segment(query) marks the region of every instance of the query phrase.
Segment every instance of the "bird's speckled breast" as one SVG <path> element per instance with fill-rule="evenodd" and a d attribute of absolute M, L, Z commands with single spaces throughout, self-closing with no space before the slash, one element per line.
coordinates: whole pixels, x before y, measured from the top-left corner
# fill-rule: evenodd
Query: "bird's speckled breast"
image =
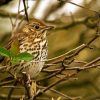
<path fill-rule="evenodd" d="M 30 38 L 28 37 L 23 38 L 20 42 L 20 53 L 25 52 L 29 53 L 33 55 L 33 60 L 31 61 L 26 62 L 24 61 L 21 62 L 20 67 L 21 72 L 26 72 L 32 77 L 34 77 L 40 72 L 44 65 L 44 63 L 47 57 L 47 39 L 45 38 L 36 38 L 31 41 L 30 42 Z"/>

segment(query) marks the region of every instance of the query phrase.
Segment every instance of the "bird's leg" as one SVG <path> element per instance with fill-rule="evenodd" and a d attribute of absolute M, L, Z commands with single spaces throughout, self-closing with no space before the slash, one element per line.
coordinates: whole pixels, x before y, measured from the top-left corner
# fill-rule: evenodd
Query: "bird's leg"
<path fill-rule="evenodd" d="M 33 82 L 31 81 L 30 76 L 29 74 L 27 74 L 26 72 L 21 73 L 23 74 L 23 82 L 24 82 L 24 86 L 26 90 L 26 93 L 28 97 L 28 100 L 31 100 L 35 94 L 35 90 L 36 90 L 36 85 L 33 86 Z M 35 83 L 34 83 L 35 84 Z M 34 89 L 35 88 L 35 89 Z"/>

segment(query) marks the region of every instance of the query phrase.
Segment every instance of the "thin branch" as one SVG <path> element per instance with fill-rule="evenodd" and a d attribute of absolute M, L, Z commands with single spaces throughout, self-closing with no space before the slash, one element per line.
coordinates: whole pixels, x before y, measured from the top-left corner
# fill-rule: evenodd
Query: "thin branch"
<path fill-rule="evenodd" d="M 25 11 L 26 19 L 29 23 L 28 13 L 27 12 L 27 8 L 25 2 L 25 0 L 23 0 L 24 9 Z"/>
<path fill-rule="evenodd" d="M 1 86 L 1 88 L 10 88 L 19 89 L 23 89 L 23 87 L 21 86 L 13 86 L 9 85 L 7 86 Z"/>
<path fill-rule="evenodd" d="M 49 79 L 61 73 L 64 69 L 61 69 L 59 70 L 54 73 L 53 73 L 46 77 L 38 80 L 36 81 L 38 82 Z"/>
<path fill-rule="evenodd" d="M 98 65 L 93 65 L 85 67 L 78 67 L 66 68 L 66 70 L 76 70 L 80 71 L 92 68 L 98 68 L 99 65 L 100 67 L 100 64 L 96 64 Z"/>
<path fill-rule="evenodd" d="M 84 65 L 83 67 L 91 66 L 93 64 L 98 63 L 96 62 L 100 61 L 100 57 L 97 58 L 90 62 Z"/>
<path fill-rule="evenodd" d="M 0 71 L 1 71 L 7 68 L 7 66 L 0 66 Z"/>
<path fill-rule="evenodd" d="M 13 80 L 10 81 L 0 82 L 0 86 L 2 86 L 13 83 L 15 81 Z"/>
<path fill-rule="evenodd" d="M 87 67 L 79 67 L 81 66 L 77 67 L 70 67 L 64 69 L 66 70 L 84 70 L 92 68 L 99 68 L 100 64 L 95 64 L 97 65 L 91 65 Z M 60 68 L 58 69 L 51 70 L 45 69 L 43 69 L 43 72 L 49 73 L 53 73 L 61 70 Z M 65 64 L 65 66 L 66 66 L 66 65 Z"/>
<path fill-rule="evenodd" d="M 8 17 L 9 14 L 12 18 L 17 18 L 15 17 L 19 14 L 15 13 L 10 13 L 2 9 L 0 9 L 0 17 Z M 22 19 L 24 15 L 19 15 L 19 20 L 21 17 Z"/>
<path fill-rule="evenodd" d="M 66 0 L 59 0 L 57 1 L 68 3 L 72 4 L 85 9 L 89 11 L 96 12 L 94 13 L 98 14 L 100 13 L 94 10 L 92 10 L 88 8 L 81 5 L 79 5 L 73 2 Z"/>
<path fill-rule="evenodd" d="M 79 49 L 84 47 L 86 45 L 84 44 L 81 45 L 67 52 L 66 53 L 59 56 L 55 57 L 51 59 L 49 59 L 48 58 L 47 63 L 55 63 L 61 61 L 64 57 L 73 52 Z"/>
<path fill-rule="evenodd" d="M 73 100 L 81 98 L 82 97 L 71 97 L 65 94 L 54 89 L 50 88 L 49 90 L 57 94 L 58 94 L 63 97 L 67 99 L 69 99 Z M 44 89 L 48 87 L 38 86 L 39 88 Z"/>
<path fill-rule="evenodd" d="M 12 37 L 13 37 L 16 25 L 20 12 L 20 0 L 19 0 L 18 7 L 18 12 L 17 10 L 18 14 L 17 15 L 14 23 L 10 22 L 12 23 L 12 35 L 11 33 Z M 10 17 L 10 19 L 11 19 L 11 18 Z"/>
<path fill-rule="evenodd" d="M 77 6 L 87 10 L 89 11 L 96 12 L 94 13 L 98 14 L 100 13 L 94 10 L 92 10 L 88 8 L 81 5 L 76 4 L 76 3 L 71 2 L 67 2 L 69 3 Z"/>

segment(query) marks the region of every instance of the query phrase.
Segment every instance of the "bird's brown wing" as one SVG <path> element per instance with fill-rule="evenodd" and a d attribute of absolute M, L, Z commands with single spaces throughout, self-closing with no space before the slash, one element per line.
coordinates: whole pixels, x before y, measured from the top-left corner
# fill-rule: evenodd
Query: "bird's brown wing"
<path fill-rule="evenodd" d="M 10 49 L 13 42 L 17 40 L 18 40 L 18 38 L 20 35 L 20 33 L 15 33 L 15 35 L 9 39 L 8 43 L 7 44 L 7 45 L 3 46 L 7 49 Z"/>
<path fill-rule="evenodd" d="M 8 51 L 9 50 L 14 54 L 20 53 L 19 52 L 19 45 L 18 36 L 21 34 L 19 33 L 17 34 L 11 38 L 9 40 L 7 44 L 7 45 L 4 46 L 4 49 L 5 47 Z M 2 61 L 6 58 L 4 56 L 0 56 L 0 63 L 2 63 Z"/>

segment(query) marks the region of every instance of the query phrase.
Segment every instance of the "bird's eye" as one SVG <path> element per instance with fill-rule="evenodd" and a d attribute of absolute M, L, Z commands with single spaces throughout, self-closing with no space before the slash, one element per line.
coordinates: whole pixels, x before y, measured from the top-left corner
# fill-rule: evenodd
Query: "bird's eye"
<path fill-rule="evenodd" d="M 34 27 L 35 29 L 39 29 L 40 28 L 39 25 L 35 25 Z"/>
<path fill-rule="evenodd" d="M 32 24 L 31 27 L 32 27 L 36 30 L 39 30 L 41 26 L 38 24 Z"/>

